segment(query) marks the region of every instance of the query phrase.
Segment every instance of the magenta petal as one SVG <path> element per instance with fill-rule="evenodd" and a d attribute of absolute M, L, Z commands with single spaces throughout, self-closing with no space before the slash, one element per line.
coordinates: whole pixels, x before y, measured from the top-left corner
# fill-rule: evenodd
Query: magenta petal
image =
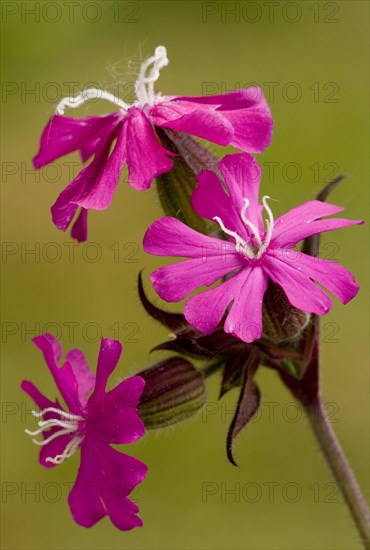
<path fill-rule="evenodd" d="M 134 376 L 124 380 L 111 390 L 106 393 L 104 397 L 104 402 L 107 409 L 113 408 L 118 405 L 123 403 L 127 407 L 136 408 L 144 389 L 145 383 L 144 379 L 139 376 Z"/>
<path fill-rule="evenodd" d="M 91 155 L 98 143 L 101 136 L 112 130 L 122 116 L 117 113 L 107 115 L 90 117 L 79 119 L 71 118 L 59 115 L 54 115 L 50 120 L 44 130 L 41 138 L 40 149 L 34 160 L 34 167 L 37 169 L 55 160 L 60 157 L 77 150 L 85 151 L 82 156 L 86 158 Z"/>
<path fill-rule="evenodd" d="M 95 384 L 95 376 L 90 369 L 83 352 L 78 349 L 71 349 L 66 355 L 66 362 L 68 362 L 71 367 L 76 379 L 78 382 L 78 397 L 79 401 L 83 406 L 87 401 L 87 397 L 91 392 L 94 388 Z"/>
<path fill-rule="evenodd" d="M 103 479 L 101 475 L 101 465 L 93 450 L 85 443 L 81 446 L 81 461 L 76 481 L 69 495 L 68 500 L 73 519 L 80 525 L 84 527 L 91 527 L 106 515 L 106 511 L 100 496 L 102 488 Z"/>
<path fill-rule="evenodd" d="M 85 242 L 87 239 L 87 209 L 81 208 L 80 212 L 76 220 L 73 225 L 71 232 L 71 236 L 75 239 L 80 242 Z"/>
<path fill-rule="evenodd" d="M 135 527 L 143 525 L 141 519 L 136 515 L 139 511 L 138 506 L 127 498 L 134 488 L 143 481 L 147 473 L 147 466 L 140 461 L 125 454 L 121 453 L 107 445 L 94 442 L 94 450 L 99 459 L 101 466 L 102 497 L 108 514 L 113 524 L 120 530 L 129 530 Z"/>
<path fill-rule="evenodd" d="M 251 155 L 246 153 L 242 154 L 233 154 L 223 157 L 218 165 L 221 172 L 225 180 L 230 193 L 231 198 L 236 208 L 240 213 L 245 203 L 244 199 L 249 200 L 249 205 L 246 211 L 246 216 L 261 232 L 263 228 L 262 211 L 262 207 L 259 203 L 259 191 L 261 176 L 261 170 L 257 162 Z M 247 230 L 251 236 L 250 230 Z"/>
<path fill-rule="evenodd" d="M 47 468 L 51 468 L 56 465 L 46 460 L 46 458 L 51 457 L 53 458 L 59 454 L 62 454 L 71 437 L 70 435 L 63 435 L 51 441 L 40 449 L 39 461 L 41 465 Z M 61 407 L 58 401 L 53 402 L 46 397 L 29 381 L 22 381 L 21 386 L 22 390 L 28 394 L 40 410 L 43 410 L 47 408 L 52 407 L 60 409 Z M 52 434 L 60 430 L 62 428 L 56 427 L 42 434 L 44 439 L 48 438 Z M 43 418 L 47 420 L 54 417 L 53 413 L 46 413 Z"/>
<path fill-rule="evenodd" d="M 238 294 L 235 298 L 225 322 L 224 328 L 225 332 L 230 333 L 247 343 L 249 343 L 260 338 L 262 334 L 262 307 L 263 297 L 267 287 L 268 277 L 261 266 L 256 266 L 244 271 L 245 276 Z"/>
<path fill-rule="evenodd" d="M 80 152 L 81 158 L 83 162 L 86 162 L 98 149 L 102 141 L 102 137 L 100 137 L 85 146 Z"/>
<path fill-rule="evenodd" d="M 73 518 L 79 524 L 85 527 L 90 527 L 107 514 L 115 526 L 121 530 L 128 530 L 142 525 L 141 519 L 136 515 L 139 510 L 137 506 L 127 498 L 132 491 L 144 478 L 147 472 L 147 467 L 141 462 L 103 444 L 95 441 L 86 440 L 81 450 L 81 462 L 76 482 L 69 496 L 69 502 Z"/>
<path fill-rule="evenodd" d="M 61 349 L 60 345 L 53 335 L 49 334 L 44 334 L 33 339 L 33 341 L 38 348 L 42 351 L 46 362 L 58 388 L 63 398 L 71 411 L 76 413 L 80 412 L 82 405 L 79 400 L 79 392 L 78 381 L 70 364 L 67 362 L 61 367 L 57 366 L 61 356 Z"/>
<path fill-rule="evenodd" d="M 89 418 L 88 425 L 89 435 L 104 442 L 114 444 L 128 444 L 138 440 L 144 435 L 145 431 L 144 425 L 137 411 L 132 408 L 126 407 L 124 403 L 115 403 L 117 404 L 106 411 L 104 406 L 96 408 L 96 415 L 89 406 Z"/>
<path fill-rule="evenodd" d="M 25 380 L 21 384 L 21 389 L 30 396 L 40 410 L 50 407 L 59 407 L 58 402 L 49 400 L 45 395 L 41 393 L 32 382 Z"/>
<path fill-rule="evenodd" d="M 117 112 L 113 112 L 106 116 L 110 118 L 110 123 L 103 126 L 101 130 L 92 135 L 89 141 L 85 141 L 83 145 L 80 150 L 81 158 L 85 163 L 93 154 L 97 152 L 100 146 L 109 136 L 114 130 L 116 126 L 125 119 L 126 115 L 119 111 Z"/>
<path fill-rule="evenodd" d="M 58 363 L 62 356 L 62 349 L 60 344 L 56 338 L 52 334 L 48 333 L 45 333 L 32 339 L 33 343 L 43 352 L 45 359 L 54 377 L 54 372 L 58 367 Z"/>
<path fill-rule="evenodd" d="M 240 216 L 240 209 L 226 193 L 215 173 L 209 170 L 205 170 L 197 176 L 198 185 L 192 194 L 192 207 L 196 213 L 210 220 L 214 221 L 214 217 L 219 217 L 222 221 L 227 229 L 237 232 L 243 239 L 248 240 L 249 236 L 246 228 Z"/>
<path fill-rule="evenodd" d="M 140 109 L 132 108 L 129 111 L 130 115 L 127 121 L 127 161 L 129 172 L 129 176 L 128 183 L 133 187 L 139 190 L 145 190 L 149 188 L 152 182 L 157 176 L 170 170 L 173 165 L 173 161 L 166 155 L 172 155 L 159 142 L 151 125 L 146 115 Z"/>
<path fill-rule="evenodd" d="M 246 276 L 245 271 L 241 270 L 240 272 L 226 282 L 223 282 L 216 287 L 202 292 L 190 298 L 187 302 L 184 309 L 184 313 L 186 320 L 196 328 L 201 331 L 208 334 L 213 332 L 221 320 L 225 311 L 228 306 L 235 298 L 239 294 L 240 288 Z"/>
<path fill-rule="evenodd" d="M 261 89 L 256 87 L 252 87 L 219 95 L 191 97 L 176 97 L 167 102 L 159 103 L 153 110 L 154 122 L 159 125 L 166 126 L 196 135 L 222 145 L 230 144 L 244 151 L 254 153 L 262 152 L 271 142 L 272 137 L 273 121 L 268 105 Z M 203 130 L 203 122 L 200 117 L 195 128 L 188 124 L 189 113 L 197 112 L 201 113 L 202 109 L 207 115 L 205 119 L 209 118 L 209 128 L 205 134 L 199 133 L 199 127 Z M 211 125 L 222 131 L 220 135 L 212 135 Z M 222 122 L 217 119 L 215 115 L 222 115 Z M 227 131 L 230 127 L 231 131 L 227 142 Z M 182 114 L 184 120 L 178 118 Z M 186 126 L 182 123 L 186 121 Z"/>
<path fill-rule="evenodd" d="M 100 440 L 115 444 L 126 444 L 131 443 L 141 438 L 145 432 L 145 427 L 136 409 L 140 397 L 143 391 L 145 384 L 144 379 L 138 376 L 134 376 L 121 382 L 116 388 L 105 394 L 104 398 L 98 405 L 96 411 L 92 409 L 91 404 L 89 410 L 89 434 Z"/>
<path fill-rule="evenodd" d="M 110 206 L 116 188 L 125 162 L 126 150 L 126 131 L 125 126 L 120 127 L 116 143 L 112 152 L 108 159 L 112 141 L 108 140 L 94 159 L 93 163 L 97 163 L 96 167 L 86 179 L 85 184 L 85 189 L 82 195 L 73 202 L 86 209 L 104 210 Z M 95 169 L 98 168 L 98 173 Z"/>
<path fill-rule="evenodd" d="M 290 258 L 294 258 L 296 252 L 291 250 L 285 250 L 285 262 L 280 258 L 279 250 L 275 255 L 275 251 L 268 253 L 264 256 L 264 268 L 273 281 L 281 286 L 285 292 L 291 304 L 302 311 L 319 315 L 325 315 L 333 306 L 331 299 L 300 269 L 299 262 L 295 262 L 291 259 L 287 262 L 288 254 Z"/>
<path fill-rule="evenodd" d="M 101 195 L 92 193 L 93 189 L 96 183 L 100 190 L 102 180 L 104 176 L 111 146 L 116 136 L 112 135 L 106 141 L 102 142 L 92 162 L 81 171 L 75 179 L 64 189 L 51 209 L 53 220 L 58 229 L 65 231 L 71 223 L 79 204 L 84 207 L 84 199 L 90 194 L 90 202 L 86 200 L 86 208 L 90 208 L 89 204 L 98 209 L 109 206 L 109 203 L 112 198 L 113 188 L 116 183 L 112 182 L 111 173 L 106 174 L 110 186 L 107 190 L 101 189 Z M 118 139 L 114 150 L 116 151 L 118 143 Z M 118 153 L 118 149 L 114 159 Z"/>
<path fill-rule="evenodd" d="M 239 89 L 237 90 L 216 95 L 192 96 L 178 96 L 174 98 L 178 101 L 182 101 L 198 103 L 205 105 L 217 105 L 219 110 L 226 111 L 239 109 L 258 108 L 269 112 L 269 108 L 261 88 L 257 87 L 248 87 L 250 88 Z"/>
<path fill-rule="evenodd" d="M 234 131 L 230 144 L 239 149 L 245 151 L 252 153 L 262 153 L 272 142 L 273 120 L 270 114 L 263 111 L 250 109 L 241 111 L 237 110 L 223 112 L 225 117 L 233 127 Z"/>
<path fill-rule="evenodd" d="M 63 454 L 66 447 L 71 440 L 71 435 L 66 434 L 57 437 L 45 445 L 41 447 L 39 457 L 39 461 L 42 466 L 48 468 L 52 468 L 56 466 L 56 464 L 47 460 L 49 458 L 54 458 L 59 455 Z M 43 434 L 44 440 L 61 429 L 61 428 L 54 428 Z"/>
<path fill-rule="evenodd" d="M 72 221 L 75 214 L 78 209 L 78 205 L 71 201 L 80 195 L 80 180 L 78 179 L 87 168 L 85 168 L 73 182 L 67 186 L 67 187 L 58 197 L 56 201 L 51 208 L 52 219 L 54 224 L 59 230 L 64 231 L 68 228 Z M 78 226 L 74 233 L 76 237 L 83 236 L 83 235 Z"/>
<path fill-rule="evenodd" d="M 290 254 L 288 250 L 273 250 L 274 257 L 278 257 L 284 262 L 293 266 L 293 268 L 298 269 L 303 274 L 319 283 L 336 296 L 342 303 L 346 304 L 358 294 L 359 286 L 356 282 L 354 276 L 345 268 L 336 262 L 314 257 L 295 251 Z"/>
<path fill-rule="evenodd" d="M 348 227 L 354 225 L 360 225 L 364 222 L 360 220 L 350 220 L 339 218 L 330 218 L 328 219 L 322 219 L 314 221 L 309 221 L 298 223 L 295 226 L 284 232 L 280 231 L 276 231 L 273 241 L 273 245 L 282 248 L 289 247 L 293 247 L 300 241 L 310 236 L 315 234 Z M 276 222 L 278 222 L 282 230 L 282 222 L 277 218 Z M 280 217 L 284 220 L 284 216 Z"/>
<path fill-rule="evenodd" d="M 312 200 L 304 203 L 290 210 L 283 215 L 275 219 L 274 224 L 274 228 L 273 241 L 277 243 L 278 247 L 284 247 L 291 244 L 295 240 L 295 235 L 301 231 L 304 232 L 307 225 L 320 218 L 341 212 L 344 208 L 316 200 Z"/>
<path fill-rule="evenodd" d="M 104 467 L 104 473 L 107 477 L 107 480 L 110 484 L 115 479 L 121 491 L 121 496 L 128 496 L 137 485 L 142 482 L 146 475 L 148 470 L 146 465 L 137 459 L 123 453 L 103 443 L 98 442 L 94 440 L 93 445 L 94 450 L 99 458 L 101 463 Z"/>
<path fill-rule="evenodd" d="M 202 106 L 184 101 L 174 100 L 174 101 L 165 103 L 165 102 L 156 105 L 151 114 L 156 125 L 187 133 L 207 140 L 220 145 L 226 145 L 230 143 L 233 135 L 233 127 L 223 115 L 216 110 L 202 107 Z"/>
<path fill-rule="evenodd" d="M 226 242 L 219 239 L 210 237 L 200 233 L 190 228 L 183 223 L 176 219 L 171 217 L 164 217 L 151 224 L 144 237 L 143 244 L 144 250 L 148 253 L 160 256 L 170 256 L 202 258 L 206 261 L 207 256 L 215 256 L 225 252 Z M 231 245 L 234 251 L 236 246 Z"/>
<path fill-rule="evenodd" d="M 235 252 L 217 256 L 210 256 L 204 259 L 200 258 L 188 260 L 163 267 L 155 271 L 151 274 L 150 279 L 153 283 L 154 288 L 161 298 L 169 302 L 176 302 L 181 300 L 187 296 L 193 290 L 203 285 L 209 286 L 225 275 L 244 264 L 243 257 Z"/>
<path fill-rule="evenodd" d="M 122 531 L 126 531 L 131 530 L 136 527 L 142 527 L 143 523 L 141 519 L 138 515 L 139 509 L 137 505 L 127 497 L 117 496 L 107 487 L 104 488 L 104 497 L 110 519 L 116 528 Z"/>
<path fill-rule="evenodd" d="M 109 377 L 115 368 L 118 362 L 122 352 L 122 345 L 116 340 L 112 339 L 102 338 L 101 343 L 98 360 L 96 374 L 96 382 L 94 391 L 89 400 L 89 406 L 95 403 L 99 403 L 105 391 L 106 385 Z"/>

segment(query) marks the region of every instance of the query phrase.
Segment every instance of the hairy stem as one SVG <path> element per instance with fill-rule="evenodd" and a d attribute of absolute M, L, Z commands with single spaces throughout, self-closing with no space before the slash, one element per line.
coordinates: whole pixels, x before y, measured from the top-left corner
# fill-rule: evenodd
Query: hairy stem
<path fill-rule="evenodd" d="M 369 510 L 363 495 L 354 475 L 327 417 L 321 400 L 318 397 L 315 401 L 305 406 L 306 413 L 321 449 L 334 476 L 339 486 L 366 549 L 370 549 L 370 517 Z"/>

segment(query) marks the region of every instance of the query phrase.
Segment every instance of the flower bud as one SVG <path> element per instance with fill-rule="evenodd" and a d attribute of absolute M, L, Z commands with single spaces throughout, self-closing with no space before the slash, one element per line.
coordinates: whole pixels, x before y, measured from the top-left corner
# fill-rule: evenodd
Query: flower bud
<path fill-rule="evenodd" d="M 215 156 L 195 139 L 186 134 L 167 129 L 162 129 L 157 127 L 156 132 L 163 146 L 175 155 L 172 159 L 175 163 L 170 171 L 156 177 L 158 195 L 165 214 L 178 219 L 197 231 L 208 234 L 214 230 L 213 223 L 199 216 L 193 211 L 191 203 L 191 195 L 197 184 L 196 175 L 206 169 L 217 169 L 217 160 Z"/>
<path fill-rule="evenodd" d="M 206 399 L 206 392 L 203 375 L 188 361 L 180 357 L 175 356 L 164 360 L 138 373 L 146 382 L 144 390 L 138 406 L 139 414 L 147 429 L 155 429 L 179 422 L 191 416 L 201 409 Z"/>
<path fill-rule="evenodd" d="M 269 280 L 268 287 L 264 297 L 263 308 L 263 337 L 274 343 L 297 339 L 302 333 L 310 321 L 310 314 L 302 311 L 291 305 L 283 289 L 278 285 Z"/>

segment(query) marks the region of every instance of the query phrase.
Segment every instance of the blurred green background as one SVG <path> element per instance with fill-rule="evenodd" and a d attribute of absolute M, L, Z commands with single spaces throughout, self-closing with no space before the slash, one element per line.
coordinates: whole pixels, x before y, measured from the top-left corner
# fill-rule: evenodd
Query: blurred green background
<path fill-rule="evenodd" d="M 166 45 L 171 64 L 163 70 L 155 88 L 164 94 L 197 95 L 207 92 L 221 93 L 256 81 L 264 88 L 276 123 L 273 144 L 259 159 L 264 170 L 263 191 L 280 202 L 273 203 L 276 215 L 316 194 L 326 179 L 343 171 L 350 176 L 331 197 L 332 202 L 346 206 L 346 217 L 368 219 L 367 122 L 368 3 L 363 1 L 327 2 L 236 2 L 165 1 L 107 2 L 2 2 L 2 232 L 3 246 L 2 269 L 2 527 L 3 549 L 319 549 L 344 550 L 361 548 L 358 537 L 306 422 L 274 374 L 265 370 L 257 376 L 263 396 L 261 416 L 240 435 L 236 452 L 240 467 L 232 467 L 225 458 L 225 438 L 237 395 L 231 391 L 220 406 L 216 401 L 219 379 L 210 381 L 208 409 L 189 422 L 148 436 L 126 450 L 149 464 L 149 475 L 134 496 L 140 507 L 145 526 L 128 533 L 117 532 L 106 518 L 89 531 L 79 527 L 71 519 L 67 502 L 68 486 L 75 479 L 78 455 L 51 471 L 38 466 L 37 449 L 22 431 L 35 425 L 29 413 L 31 406 L 18 387 L 23 378 L 32 379 L 51 398 L 57 393 L 39 352 L 31 343 L 32 335 L 46 329 L 59 335 L 63 348 L 80 347 L 95 369 L 100 333 L 124 340 L 124 354 L 110 385 L 166 355 L 149 356 L 149 350 L 168 335 L 142 312 L 136 290 L 137 272 L 143 268 L 145 277 L 166 260 L 147 256 L 141 251 L 141 239 L 149 223 L 162 215 L 155 190 L 140 194 L 127 186 L 124 173 L 110 210 L 89 214 L 89 245 L 72 245 L 68 235 L 58 231 L 51 222 L 49 208 L 80 165 L 78 155 L 71 155 L 36 174 L 30 163 L 38 148 L 40 134 L 59 99 L 96 83 L 130 101 L 128 83 L 133 83 L 140 62 L 160 44 Z M 356 276 L 362 288 L 358 298 L 344 308 L 339 302 L 322 323 L 322 383 L 336 431 L 364 490 L 368 495 L 368 253 L 367 226 L 362 226 L 324 236 L 322 254 L 346 265 Z M 86 104 L 70 116 L 109 112 L 110 104 Z"/>

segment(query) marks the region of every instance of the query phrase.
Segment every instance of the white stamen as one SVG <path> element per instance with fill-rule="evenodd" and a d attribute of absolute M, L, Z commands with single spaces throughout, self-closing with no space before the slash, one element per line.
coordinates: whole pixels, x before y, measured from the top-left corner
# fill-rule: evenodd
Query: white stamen
<path fill-rule="evenodd" d="M 36 436 L 51 428 L 58 427 L 63 428 L 53 433 L 48 437 L 40 441 L 33 438 L 32 441 L 39 446 L 44 446 L 46 445 L 55 439 L 62 436 L 75 434 L 79 428 L 79 422 L 84 420 L 81 416 L 71 414 L 54 407 L 48 407 L 39 412 L 31 411 L 34 416 L 39 418 L 48 413 L 53 413 L 59 415 L 61 419 L 55 418 L 51 418 L 47 420 L 40 420 L 38 423 L 39 428 L 35 431 L 25 430 L 26 433 L 31 436 Z M 46 458 L 46 461 L 51 462 L 55 464 L 59 464 L 72 455 L 76 451 L 84 437 L 75 435 L 67 444 L 62 454 L 53 458 L 51 457 Z"/>
<path fill-rule="evenodd" d="M 61 455 L 58 455 L 53 458 L 48 456 L 45 460 L 46 462 L 50 462 L 54 464 L 58 464 L 62 463 L 66 459 L 70 457 L 75 453 L 83 439 L 85 438 L 82 437 L 75 437 L 70 441 Z"/>
<path fill-rule="evenodd" d="M 274 227 L 274 219 L 273 214 L 268 204 L 267 203 L 267 199 L 271 199 L 270 198 L 269 196 L 263 196 L 262 201 L 263 205 L 269 217 L 269 221 L 265 220 L 267 221 L 267 229 L 265 239 L 263 244 L 260 248 L 257 255 L 257 258 L 260 258 L 264 253 L 267 249 L 271 241 L 273 233 Z"/>
<path fill-rule="evenodd" d="M 116 106 L 126 112 L 129 107 L 130 106 L 112 94 L 106 91 L 95 88 L 90 88 L 83 91 L 78 95 L 74 97 L 73 96 L 67 97 L 61 100 L 57 106 L 56 110 L 58 114 L 63 115 L 66 107 L 72 108 L 76 108 L 80 106 L 87 101 L 91 99 L 96 99 L 98 98 L 106 100 L 112 103 Z"/>
<path fill-rule="evenodd" d="M 243 253 L 247 258 L 251 259 L 255 257 L 253 251 L 247 243 L 235 232 L 226 228 L 222 220 L 217 215 L 212 219 L 219 224 L 223 232 L 228 235 L 234 238 L 236 242 L 236 248 L 237 252 Z"/>
<path fill-rule="evenodd" d="M 25 433 L 28 435 L 33 436 L 39 435 L 41 433 L 46 429 L 44 428 L 40 428 L 40 429 L 33 431 L 33 432 L 27 429 L 25 429 Z"/>
<path fill-rule="evenodd" d="M 246 218 L 245 213 L 250 203 L 250 201 L 246 198 L 244 198 L 244 205 L 241 211 L 241 217 L 244 223 L 249 227 L 253 234 L 257 242 L 258 246 L 262 246 L 262 242 L 257 228 L 251 221 Z"/>
<path fill-rule="evenodd" d="M 143 107 L 147 102 L 150 106 L 154 100 L 154 83 L 158 80 L 161 69 L 169 63 L 165 46 L 157 46 L 154 56 L 149 57 L 141 66 L 138 78 L 135 84 L 135 92 L 139 102 Z M 146 71 L 153 63 L 153 66 L 148 76 L 145 76 Z M 146 88 L 146 84 L 149 86 Z"/>
<path fill-rule="evenodd" d="M 63 422 L 55 419 L 51 419 L 47 421 L 40 422 L 37 424 L 41 427 L 39 429 L 33 432 L 29 430 L 25 430 L 26 433 L 33 436 L 38 435 L 44 431 L 56 426 L 61 427 L 66 429 L 70 429 L 71 425 L 75 425 L 75 422 Z"/>
<path fill-rule="evenodd" d="M 74 415 L 61 409 L 60 409 L 53 407 L 48 407 L 39 412 L 33 411 L 32 410 L 32 414 L 36 417 L 41 417 L 45 415 L 45 414 L 49 412 L 53 412 L 60 415 L 61 416 L 71 420 L 80 420 L 81 418 L 80 416 L 76 415 Z"/>
<path fill-rule="evenodd" d="M 40 440 L 32 439 L 33 443 L 34 443 L 39 446 L 44 446 L 52 441 L 58 437 L 72 433 L 72 431 L 76 431 L 68 428 L 67 429 L 59 430 L 51 435 L 47 439 L 39 441 Z"/>
<path fill-rule="evenodd" d="M 266 200 L 271 198 L 265 195 L 262 199 L 262 204 L 268 215 L 268 220 L 266 220 L 266 234 L 263 243 L 258 228 L 246 217 L 246 211 L 250 204 L 250 201 L 246 198 L 244 198 L 244 205 L 240 213 L 242 221 L 251 231 L 256 242 L 254 247 L 253 247 L 242 239 L 237 232 L 227 229 L 221 219 L 217 216 L 213 218 L 220 226 L 224 233 L 234 238 L 237 252 L 244 254 L 245 257 L 249 259 L 260 259 L 267 249 L 270 244 L 272 238 L 274 227 L 274 218 L 271 210 Z"/>
<path fill-rule="evenodd" d="M 138 105 L 142 107 L 147 104 L 152 105 L 155 99 L 154 88 L 154 83 L 158 80 L 161 69 L 169 63 L 165 46 L 158 46 L 155 51 L 154 55 L 145 60 L 142 64 L 140 69 L 138 78 L 135 83 L 135 90 L 137 101 L 132 105 Z M 57 104 L 56 111 L 59 115 L 64 115 L 65 107 L 76 108 L 80 106 L 88 100 L 100 98 L 109 101 L 119 108 L 125 113 L 132 106 L 126 103 L 109 92 L 95 88 L 89 88 L 76 96 L 72 96 L 64 98 Z M 148 76 L 146 73 L 151 64 L 152 66 Z"/>
<path fill-rule="evenodd" d="M 75 421 L 70 421 L 54 419 L 49 419 L 51 420 L 40 421 L 39 420 L 38 425 L 44 429 L 48 429 L 54 426 L 57 426 L 65 428 L 70 428 L 70 426 L 75 424 Z"/>
<path fill-rule="evenodd" d="M 244 242 L 239 235 L 235 232 L 226 228 L 222 220 L 217 216 L 216 216 L 212 218 L 215 221 L 219 224 L 223 232 L 228 235 L 232 237 L 236 240 L 237 244 L 242 245 Z"/>

